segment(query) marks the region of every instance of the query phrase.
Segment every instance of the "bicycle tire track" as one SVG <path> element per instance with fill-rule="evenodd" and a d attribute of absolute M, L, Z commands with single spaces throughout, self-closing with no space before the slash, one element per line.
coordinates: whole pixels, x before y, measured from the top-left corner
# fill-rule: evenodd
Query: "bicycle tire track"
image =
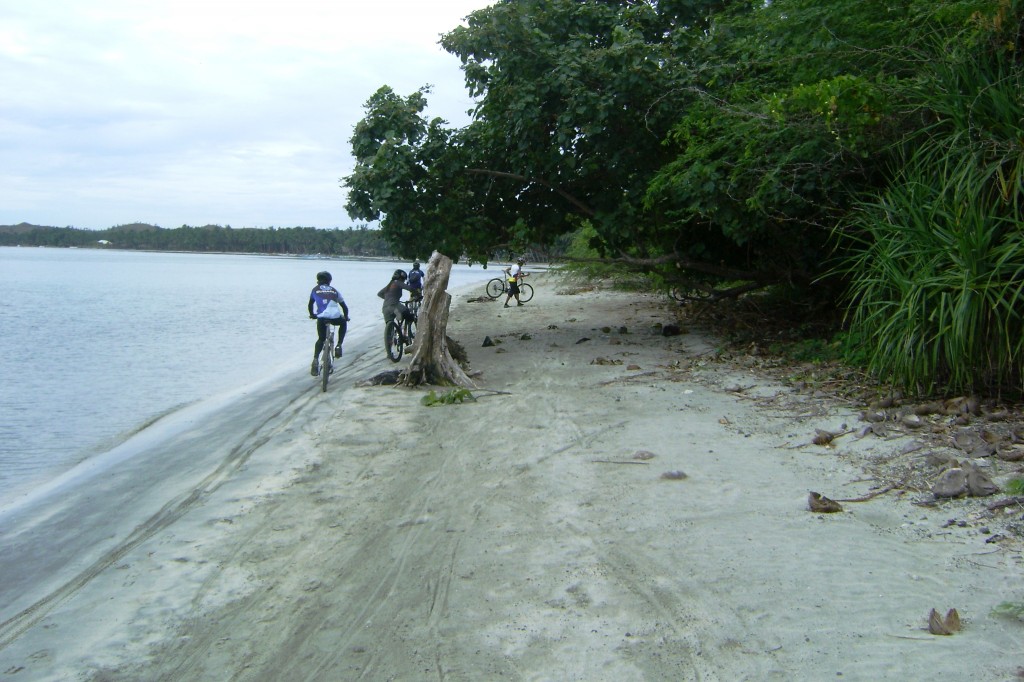
<path fill-rule="evenodd" d="M 281 407 L 245 434 L 242 439 L 215 468 L 192 489 L 168 501 L 158 511 L 136 527 L 126 538 L 104 553 L 85 569 L 59 587 L 6 620 L 0 623 L 0 651 L 6 648 L 34 626 L 56 607 L 71 598 L 100 574 L 140 545 L 171 525 L 190 510 L 217 491 L 262 446 L 266 443 L 312 399 L 308 396 L 299 396 Z"/>

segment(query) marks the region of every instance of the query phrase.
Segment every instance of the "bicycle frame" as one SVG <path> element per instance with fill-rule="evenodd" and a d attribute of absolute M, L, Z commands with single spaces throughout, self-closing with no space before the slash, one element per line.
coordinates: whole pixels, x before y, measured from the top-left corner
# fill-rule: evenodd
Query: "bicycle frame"
<path fill-rule="evenodd" d="M 333 369 L 333 356 L 335 339 L 335 335 L 333 325 L 326 324 L 326 335 L 320 358 L 320 374 L 322 391 L 326 392 L 330 374 Z"/>
<path fill-rule="evenodd" d="M 506 278 L 494 278 L 489 281 L 485 288 L 487 296 L 493 300 L 503 295 L 507 295 L 509 291 L 509 285 Z M 519 286 L 520 292 L 519 301 L 525 303 L 531 300 L 534 294 L 533 287 L 524 281 L 520 281 Z M 522 279 L 528 277 L 530 273 L 522 273 Z"/>
<path fill-rule="evenodd" d="M 412 344 L 416 334 L 416 326 L 418 319 L 418 312 L 421 299 L 414 299 L 406 302 L 407 316 L 397 316 L 385 323 L 384 342 L 386 353 L 391 361 L 396 363 L 401 360 L 406 346 Z"/>
<path fill-rule="evenodd" d="M 414 319 L 418 321 L 418 315 L 421 305 L 422 301 L 422 297 L 410 299 L 406 304 L 407 309 L 412 313 Z"/>

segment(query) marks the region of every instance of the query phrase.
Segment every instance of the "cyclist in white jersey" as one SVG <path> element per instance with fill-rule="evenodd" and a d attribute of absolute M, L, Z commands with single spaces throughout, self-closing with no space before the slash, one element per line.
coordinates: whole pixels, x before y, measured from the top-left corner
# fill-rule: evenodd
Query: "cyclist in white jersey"
<path fill-rule="evenodd" d="M 335 350 L 335 358 L 342 358 L 342 342 L 345 336 L 349 319 L 349 311 L 347 305 L 339 291 L 331 285 L 332 277 L 329 272 L 322 271 L 317 274 L 317 286 L 312 289 L 309 299 L 307 308 L 310 319 L 317 319 L 317 331 L 318 337 L 315 345 L 313 359 L 310 372 L 312 376 L 316 376 L 320 373 L 318 359 L 326 339 L 328 324 L 338 326 Z"/>

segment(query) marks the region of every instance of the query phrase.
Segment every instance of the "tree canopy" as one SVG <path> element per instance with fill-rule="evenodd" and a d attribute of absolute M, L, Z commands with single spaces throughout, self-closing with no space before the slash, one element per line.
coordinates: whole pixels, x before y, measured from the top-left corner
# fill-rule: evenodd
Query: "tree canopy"
<path fill-rule="evenodd" d="M 461 60 L 468 92 L 478 100 L 471 125 L 457 130 L 425 117 L 428 87 L 402 98 L 385 85 L 366 102 L 366 115 L 351 136 L 357 167 L 344 181 L 350 192 L 347 208 L 354 219 L 380 220 L 385 235 L 400 251 L 423 252 L 427 246 L 478 259 L 511 243 L 547 243 L 587 222 L 594 227 L 601 253 L 646 258 L 668 256 L 725 276 L 814 276 L 831 227 L 849 208 L 851 195 L 884 183 L 884 153 L 908 124 L 909 109 L 899 88 L 917 74 L 921 54 L 909 48 L 926 32 L 945 26 L 964 28 L 976 9 L 995 3 L 892 3 L 856 0 L 825 3 L 796 0 L 761 2 L 516 0 L 479 10 L 440 40 L 443 47 Z"/>

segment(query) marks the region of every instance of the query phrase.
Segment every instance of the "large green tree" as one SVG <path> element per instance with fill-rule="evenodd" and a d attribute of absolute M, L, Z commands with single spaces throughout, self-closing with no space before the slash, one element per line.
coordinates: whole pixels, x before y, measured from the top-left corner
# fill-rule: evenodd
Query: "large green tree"
<path fill-rule="evenodd" d="M 467 27 L 457 28 L 442 39 L 443 46 L 462 60 L 468 91 L 479 100 L 474 122 L 455 132 L 423 117 L 424 90 L 404 99 L 385 86 L 366 103 L 367 114 L 351 140 L 358 166 L 345 182 L 350 189 L 349 212 L 366 220 L 380 219 L 385 233 L 399 240 L 411 239 L 410 228 L 434 245 L 449 244 L 447 252 L 485 258 L 494 249 L 532 242 L 549 242 L 587 220 L 601 225 L 602 245 L 614 250 L 645 245 L 639 216 L 643 194 L 652 172 L 670 158 L 662 143 L 678 115 L 667 37 L 674 31 L 701 32 L 705 27 L 704 15 L 720 3 L 575 2 L 570 0 L 501 2 L 470 15 Z"/>
<path fill-rule="evenodd" d="M 473 122 L 458 131 L 424 117 L 425 90 L 403 99 L 385 87 L 367 102 L 367 115 L 351 138 L 358 165 L 347 181 L 352 217 L 381 221 L 384 232 L 401 249 L 424 252 L 427 246 L 484 260 L 495 250 L 533 242 L 548 243 L 585 224 L 599 253 L 672 273 L 685 271 L 714 280 L 786 281 L 809 283 L 826 271 L 831 231 L 863 194 L 883 188 L 890 178 L 890 150 L 920 122 L 921 108 L 908 94 L 923 64 L 916 46 L 931 31 L 972 21 L 979 12 L 1014 0 L 891 3 L 881 0 L 715 2 L 710 0 L 517 0 L 494 3 L 442 38 L 442 46 L 460 59 L 470 94 L 478 99 Z"/>
<path fill-rule="evenodd" d="M 707 17 L 721 2 L 579 2 L 572 0 L 528 0 L 499 3 L 471 15 L 466 26 L 455 29 L 442 39 L 442 45 L 461 59 L 469 92 L 480 100 L 466 141 L 472 144 L 468 170 L 487 179 L 487 192 L 505 198 L 486 207 L 504 225 L 520 225 L 518 237 L 548 240 L 587 220 L 597 226 L 601 246 L 612 252 L 648 246 L 641 200 L 652 173 L 672 157 L 662 142 L 680 114 L 680 103 L 688 100 L 674 44 L 678 36 L 700 35 L 707 27 Z"/>

